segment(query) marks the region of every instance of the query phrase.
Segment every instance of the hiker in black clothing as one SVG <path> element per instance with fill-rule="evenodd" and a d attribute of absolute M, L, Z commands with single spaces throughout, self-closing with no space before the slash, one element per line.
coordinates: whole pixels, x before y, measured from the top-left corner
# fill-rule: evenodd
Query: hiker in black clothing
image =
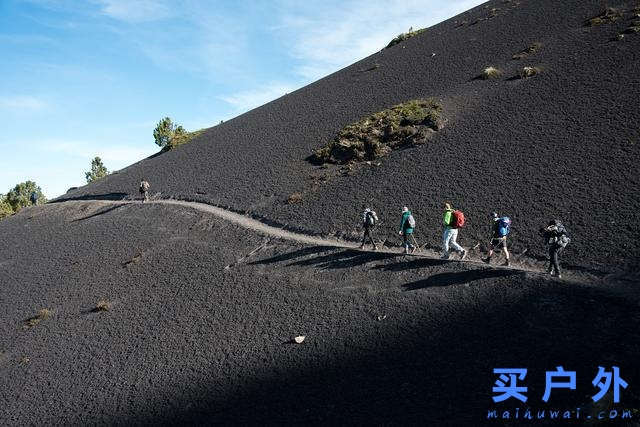
<path fill-rule="evenodd" d="M 368 238 L 373 246 L 374 251 L 378 249 L 373 238 L 372 234 L 372 230 L 375 226 L 378 220 L 378 218 L 375 212 L 369 208 L 366 208 L 362 216 L 362 221 L 364 230 L 364 234 L 362 243 L 360 249 L 365 249 L 365 244 Z"/>
<path fill-rule="evenodd" d="M 37 205 L 38 200 L 38 196 L 36 192 L 34 190 L 32 193 L 31 191 L 30 198 L 31 203 L 33 206 Z"/>
<path fill-rule="evenodd" d="M 567 231 L 560 221 L 556 219 L 549 222 L 547 226 L 540 229 L 540 234 L 544 237 L 548 244 L 550 263 L 547 272 L 561 279 L 561 271 L 559 263 L 559 256 L 566 246 L 570 241 Z"/>

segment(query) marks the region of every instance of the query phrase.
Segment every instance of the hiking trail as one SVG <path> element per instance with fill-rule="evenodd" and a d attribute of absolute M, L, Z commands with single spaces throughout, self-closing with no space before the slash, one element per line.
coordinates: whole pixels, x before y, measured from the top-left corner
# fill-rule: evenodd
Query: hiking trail
<path fill-rule="evenodd" d="M 414 257 L 440 260 L 439 251 L 423 248 L 413 253 L 405 255 L 398 249 L 384 246 L 376 251 L 359 248 L 359 244 L 334 238 L 314 236 L 295 232 L 269 225 L 251 217 L 227 209 L 204 203 L 172 199 L 152 199 L 143 203 L 138 200 L 102 200 L 98 199 L 64 200 L 54 203 L 65 204 L 92 203 L 115 206 L 139 204 L 144 205 L 155 204 L 179 206 L 210 214 L 228 222 L 272 238 L 277 238 L 298 243 L 317 246 L 324 246 L 354 250 L 358 250 L 362 252 L 395 254 L 399 256 Z M 566 276 L 575 276 L 566 268 L 563 279 L 552 278 L 542 270 L 529 263 L 522 262 L 522 256 L 513 255 L 514 262 L 510 267 L 497 264 L 488 265 L 480 260 L 467 258 L 463 260 L 458 259 L 457 254 L 453 254 L 448 260 L 441 261 L 446 262 L 471 264 L 476 268 L 516 270 L 525 273 L 541 275 L 550 279 L 565 282 L 583 282 L 585 277 L 575 278 Z"/>

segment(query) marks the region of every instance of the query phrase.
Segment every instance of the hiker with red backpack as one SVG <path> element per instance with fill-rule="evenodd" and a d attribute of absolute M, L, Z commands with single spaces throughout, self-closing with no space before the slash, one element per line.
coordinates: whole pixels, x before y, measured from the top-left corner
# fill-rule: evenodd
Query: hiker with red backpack
<path fill-rule="evenodd" d="M 375 212 L 369 208 L 366 208 L 362 215 L 362 219 L 364 231 L 364 235 L 360 249 L 365 249 L 365 244 L 368 238 L 373 246 L 373 250 L 375 251 L 378 249 L 373 238 L 372 234 L 372 230 L 376 225 L 378 221 L 378 218 Z"/>
<path fill-rule="evenodd" d="M 413 244 L 409 242 L 409 237 L 413 237 L 413 233 L 416 225 L 414 217 L 406 206 L 402 208 L 402 215 L 400 227 L 399 234 L 403 236 L 403 245 L 405 254 L 413 253 L 416 248 Z"/>
<path fill-rule="evenodd" d="M 483 261 L 489 265 L 495 248 L 498 248 L 502 250 L 505 256 L 504 266 L 510 266 L 510 256 L 508 251 L 506 239 L 510 231 L 511 221 L 508 216 L 499 217 L 495 211 L 489 215 L 492 222 L 492 236 L 489 245 L 489 249 L 488 256 Z"/>
<path fill-rule="evenodd" d="M 441 258 L 444 259 L 449 259 L 449 254 L 450 246 L 458 253 L 460 254 L 460 260 L 464 260 L 467 255 L 467 251 L 457 243 L 458 230 L 463 227 L 465 223 L 465 218 L 462 211 L 453 209 L 450 203 L 445 203 L 444 207 L 445 211 L 443 217 L 444 232 L 443 235 L 443 252 Z"/>

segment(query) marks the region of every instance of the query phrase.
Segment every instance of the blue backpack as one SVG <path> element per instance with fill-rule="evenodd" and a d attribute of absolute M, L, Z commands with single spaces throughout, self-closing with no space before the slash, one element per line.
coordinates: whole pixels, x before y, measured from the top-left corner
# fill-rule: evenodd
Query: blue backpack
<path fill-rule="evenodd" d="M 508 235 L 510 231 L 510 229 L 511 221 L 509 217 L 506 216 L 499 219 L 498 220 L 498 234 L 500 237 L 504 237 Z"/>

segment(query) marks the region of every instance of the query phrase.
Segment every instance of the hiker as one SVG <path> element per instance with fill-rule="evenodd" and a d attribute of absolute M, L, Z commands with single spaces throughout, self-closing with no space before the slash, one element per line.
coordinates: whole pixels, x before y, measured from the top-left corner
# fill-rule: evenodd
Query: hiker
<path fill-rule="evenodd" d="M 510 256 L 508 251 L 506 239 L 510 231 L 511 222 L 510 218 L 506 216 L 500 218 L 497 213 L 493 211 L 490 215 L 492 234 L 489 244 L 489 250 L 488 255 L 483 261 L 489 265 L 495 248 L 497 248 L 502 250 L 505 256 L 504 266 L 510 266 Z"/>
<path fill-rule="evenodd" d="M 142 202 L 148 201 L 148 191 L 150 187 L 150 184 L 143 178 L 140 183 L 140 187 L 139 188 L 140 194 L 143 199 Z"/>
<path fill-rule="evenodd" d="M 414 217 L 406 206 L 402 208 L 402 215 L 400 227 L 399 234 L 403 236 L 403 245 L 405 254 L 413 253 L 416 248 L 409 240 L 409 236 L 413 238 L 413 233 L 416 225 Z M 414 240 L 415 243 L 415 237 Z"/>
<path fill-rule="evenodd" d="M 443 240 L 443 251 L 441 259 L 449 259 L 449 250 L 450 246 L 457 252 L 460 254 L 460 260 L 465 260 L 467 253 L 467 251 L 457 243 L 457 238 L 459 229 L 464 226 L 465 221 L 464 214 L 459 210 L 454 210 L 450 203 L 445 203 L 444 208 L 443 223 L 444 227 Z"/>
<path fill-rule="evenodd" d="M 374 251 L 378 249 L 373 238 L 372 234 L 372 230 L 376 225 L 378 221 L 378 217 L 374 211 L 367 207 L 364 211 L 362 217 L 362 221 L 364 230 L 364 234 L 362 242 L 360 249 L 364 249 L 368 237 L 373 247 Z"/>
<path fill-rule="evenodd" d="M 30 201 L 32 205 L 32 206 L 36 206 L 38 201 L 38 196 L 36 192 L 34 191 L 32 191 L 30 195 Z"/>
<path fill-rule="evenodd" d="M 547 226 L 540 229 L 540 234 L 547 240 L 550 262 L 546 272 L 561 279 L 561 271 L 559 263 L 559 256 L 570 241 L 566 228 L 562 224 L 559 220 L 556 219 L 549 222 Z"/>

